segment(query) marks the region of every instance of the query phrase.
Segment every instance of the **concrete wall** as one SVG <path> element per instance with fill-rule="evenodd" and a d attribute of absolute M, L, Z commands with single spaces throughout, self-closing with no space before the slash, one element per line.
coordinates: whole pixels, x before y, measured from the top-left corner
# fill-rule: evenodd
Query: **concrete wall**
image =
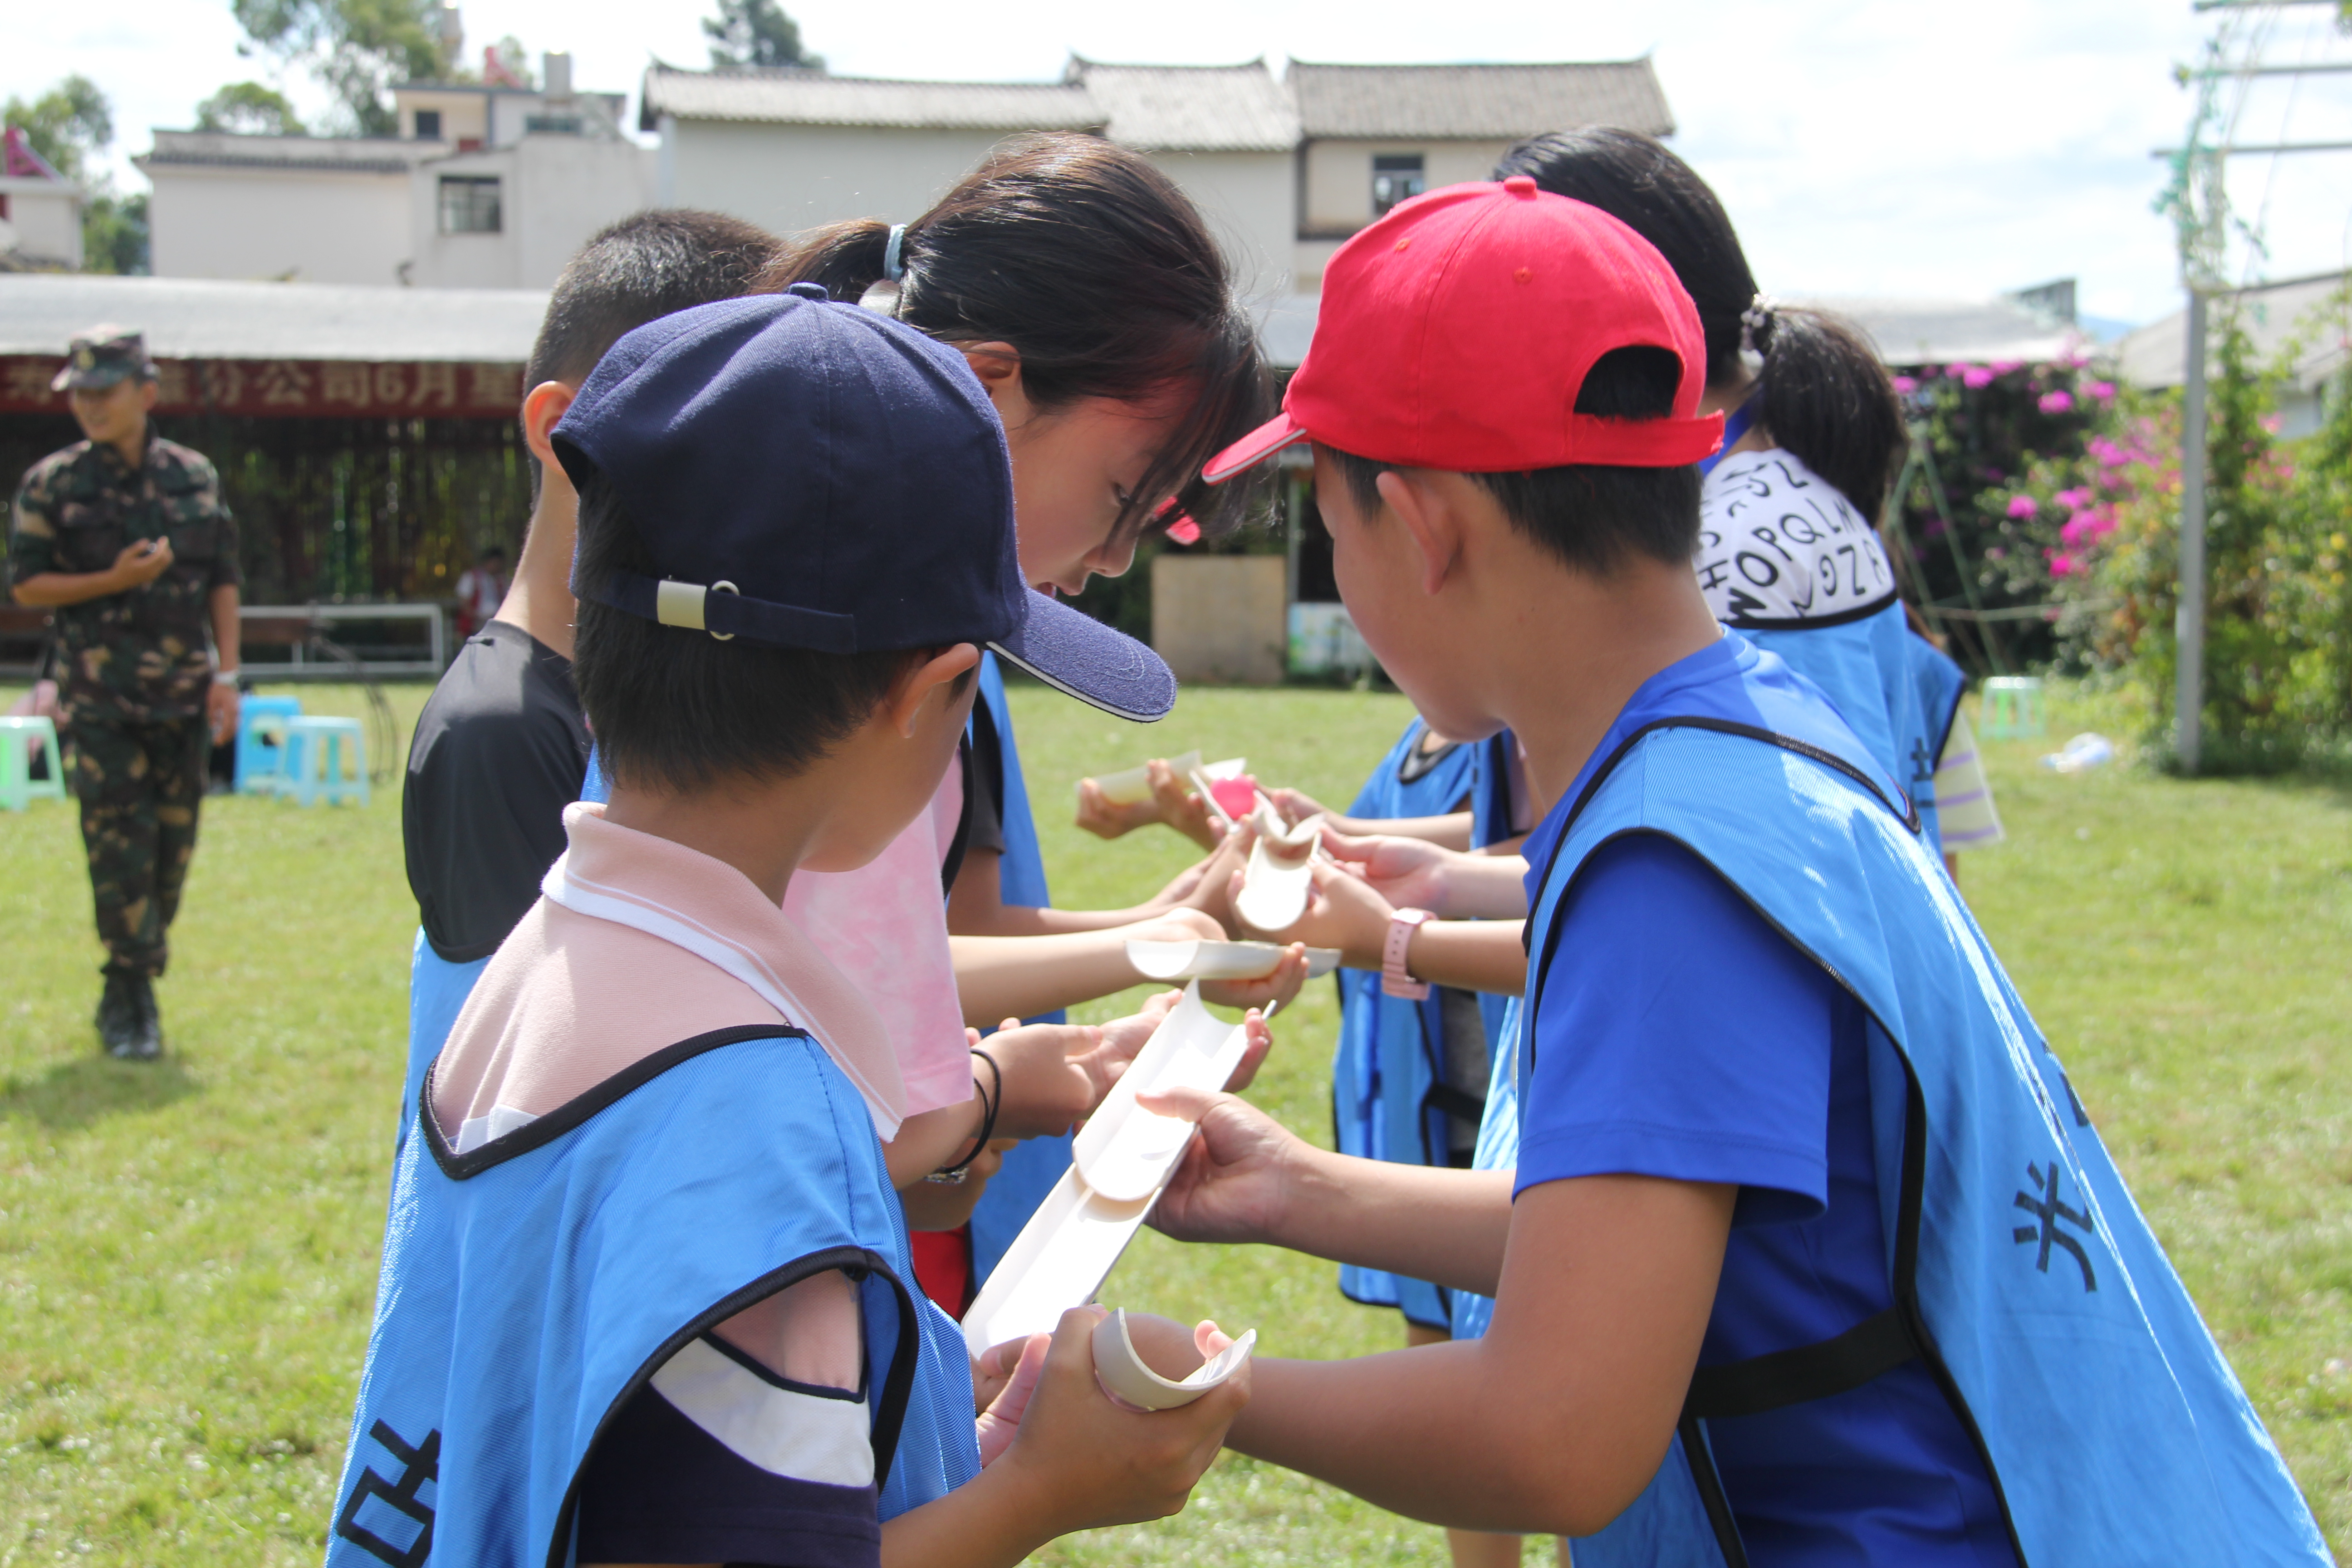
<path fill-rule="evenodd" d="M 533 134 L 509 149 L 459 154 L 419 166 L 408 195 L 409 231 L 403 255 L 412 260 L 411 280 L 419 287 L 477 288 L 547 288 L 572 254 L 600 227 L 654 203 L 654 153 L 628 143 L 562 134 Z M 496 234 L 442 234 L 439 227 L 439 179 L 442 175 L 496 176 L 501 181 L 502 231 Z"/>
<path fill-rule="evenodd" d="M 59 261 L 78 269 L 84 259 L 78 195 L 45 179 L 0 177 L 0 194 L 5 194 L 6 218 L 0 222 L 0 249 L 17 249 L 27 257 Z"/>
<path fill-rule="evenodd" d="M 395 264 L 410 256 L 410 177 L 405 174 L 359 174 L 160 165 L 150 167 L 152 271 L 159 277 L 250 279 L 288 278 L 305 282 L 395 285 Z"/>
<path fill-rule="evenodd" d="M 1180 680 L 1215 684 L 1273 685 L 1283 680 L 1286 650 L 1286 560 L 1279 556 L 1191 556 L 1162 554 L 1151 563 L 1153 645 Z"/>
<path fill-rule="evenodd" d="M 1267 299 L 1290 289 L 1291 249 L 1297 225 L 1296 164 L 1290 153 L 1234 153 L 1171 152 L 1149 153 L 1150 160 L 1176 182 L 1201 209 L 1232 266 L 1237 293 L 1249 300 Z"/>
<path fill-rule="evenodd" d="M 1486 179 L 1512 142 L 1506 141 L 1454 142 L 1403 139 L 1391 142 L 1334 140 L 1310 142 L 1305 144 L 1305 197 L 1298 232 L 1302 235 L 1324 236 L 1350 234 L 1372 221 L 1372 157 L 1380 153 L 1423 155 L 1426 189 Z"/>
<path fill-rule="evenodd" d="M 834 221 L 877 216 L 901 223 L 918 217 L 1005 137 L 1002 132 L 787 125 L 692 120 L 666 121 L 665 184 L 656 196 L 661 205 L 709 208 L 733 214 L 787 236 Z"/>

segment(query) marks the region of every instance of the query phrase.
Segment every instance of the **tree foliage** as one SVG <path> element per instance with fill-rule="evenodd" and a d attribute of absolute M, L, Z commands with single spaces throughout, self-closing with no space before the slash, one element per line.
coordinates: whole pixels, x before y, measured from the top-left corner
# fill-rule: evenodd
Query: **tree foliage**
<path fill-rule="evenodd" d="M 450 67 L 435 0 L 233 0 L 233 11 L 249 43 L 240 47 L 309 70 L 335 100 L 341 129 L 365 135 L 396 135 L 396 116 L 387 90 L 394 81 L 435 79 Z"/>
<path fill-rule="evenodd" d="M 6 124 L 23 131 L 35 151 L 68 181 L 87 182 L 96 159 L 113 141 L 110 105 L 102 91 L 89 79 L 75 73 L 30 101 L 11 96 L 0 112 Z"/>
<path fill-rule="evenodd" d="M 147 195 L 119 196 L 100 160 L 114 140 L 111 107 L 104 93 L 90 79 L 76 73 L 29 101 L 11 96 L 0 109 L 0 121 L 23 131 L 33 150 L 66 178 L 82 186 L 85 193 L 82 217 L 85 271 L 106 273 L 145 273 L 149 266 Z"/>
<path fill-rule="evenodd" d="M 225 85 L 197 106 L 196 130 L 280 136 L 304 136 L 308 132 L 286 95 L 262 83 L 248 81 Z"/>
<path fill-rule="evenodd" d="M 719 0 L 718 16 L 702 21 L 703 31 L 711 41 L 709 60 L 714 68 L 746 67 L 791 67 L 821 71 L 825 68 L 824 58 L 804 49 L 798 26 L 774 0 Z"/>

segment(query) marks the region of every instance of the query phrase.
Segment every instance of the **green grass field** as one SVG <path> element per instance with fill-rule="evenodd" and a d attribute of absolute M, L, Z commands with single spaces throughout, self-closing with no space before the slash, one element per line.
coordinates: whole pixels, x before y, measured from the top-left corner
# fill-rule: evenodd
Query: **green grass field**
<path fill-rule="evenodd" d="M 412 907 L 401 869 L 396 791 L 362 808 L 306 810 L 253 799 L 212 801 L 162 997 L 172 1054 L 146 1067 L 101 1059 L 90 1026 L 99 963 L 74 817 L 54 803 L 0 819 L 0 1564 L 59 1561 L 240 1564 L 315 1562 L 323 1539 L 370 1309 L 400 1070 Z M 1990 747 L 2010 844 L 1969 858 L 1963 885 L 2299 1475 L 2340 1554 L 2352 1548 L 2352 1091 L 2345 1071 L 2352 990 L 2352 793 L 2308 780 L 2181 784 L 2126 767 L 2069 779 L 2038 770 L 2033 757 L 2104 717 L 2093 703 L 2062 697 L 2048 741 Z M 1066 904 L 1129 904 L 1185 863 L 1183 846 L 1157 831 L 1105 846 L 1068 827 L 1069 780 L 1165 750 L 1249 754 L 1256 772 L 1343 804 L 1407 717 L 1400 699 L 1330 692 L 1192 691 L 1169 724 L 1144 732 L 1029 688 L 1013 700 L 1056 896 Z M 1175 1521 L 1075 1538 L 1041 1559 L 1066 1563 L 1443 1563 L 1439 1535 L 1250 1460 L 1225 1458 Z M 1396 1345 L 1396 1318 L 1345 1303 L 1327 1266 L 1273 1251 L 1183 1248 L 1147 1234 L 1105 1292 L 1115 1302 L 1259 1328 L 1269 1353 L 1338 1357 Z M 1311 1136 L 1328 1138 L 1328 1066 L 1337 1012 L 1321 984 L 1277 1025 L 1278 1052 L 1253 1095 Z M 361 713 L 355 689 L 308 688 L 310 711 Z M 404 725 L 424 689 L 393 691 Z"/>

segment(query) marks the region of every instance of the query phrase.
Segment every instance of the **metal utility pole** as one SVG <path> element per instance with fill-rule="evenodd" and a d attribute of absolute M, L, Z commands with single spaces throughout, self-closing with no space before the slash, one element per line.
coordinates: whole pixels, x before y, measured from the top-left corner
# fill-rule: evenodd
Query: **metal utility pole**
<path fill-rule="evenodd" d="M 2176 616 L 2176 746 L 2180 770 L 2192 776 L 2198 771 L 2200 752 L 2206 596 L 2206 377 L 2207 293 L 2193 281 L 2189 282 L 2182 429 L 2181 503 Z"/>

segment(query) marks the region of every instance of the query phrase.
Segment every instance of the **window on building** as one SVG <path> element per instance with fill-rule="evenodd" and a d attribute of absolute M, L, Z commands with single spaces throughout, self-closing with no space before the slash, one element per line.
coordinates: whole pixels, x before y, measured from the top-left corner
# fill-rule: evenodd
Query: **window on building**
<path fill-rule="evenodd" d="M 1423 153 L 1374 154 L 1372 161 L 1372 207 L 1375 217 L 1383 216 L 1399 204 L 1423 193 L 1425 189 L 1425 162 Z"/>
<path fill-rule="evenodd" d="M 559 115 L 531 114 L 525 117 L 524 128 L 527 133 L 581 134 L 583 131 L 583 119 L 576 115 Z"/>
<path fill-rule="evenodd" d="M 445 175 L 438 179 L 440 229 L 443 234 L 499 233 L 503 229 L 499 177 Z"/>
<path fill-rule="evenodd" d="M 441 136 L 442 114 L 438 110 L 414 110 L 414 131 L 415 138 L 421 140 L 439 140 Z"/>

